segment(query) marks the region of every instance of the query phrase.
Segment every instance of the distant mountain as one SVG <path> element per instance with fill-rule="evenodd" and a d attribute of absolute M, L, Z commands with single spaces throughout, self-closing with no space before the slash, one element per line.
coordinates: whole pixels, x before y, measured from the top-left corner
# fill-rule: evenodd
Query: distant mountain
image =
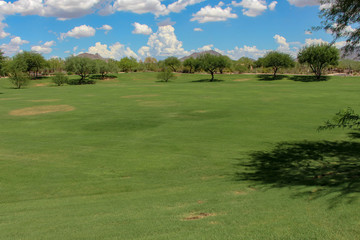
<path fill-rule="evenodd" d="M 109 59 L 104 58 L 100 55 L 98 53 L 94 54 L 87 53 L 83 53 L 76 56 L 81 57 L 92 59 L 98 59 L 106 61 Z"/>
<path fill-rule="evenodd" d="M 207 54 L 209 54 L 217 56 L 221 56 L 221 54 L 213 50 L 208 50 L 210 51 L 196 52 L 188 56 L 181 58 L 180 57 L 180 61 L 182 61 L 182 62 L 186 60 L 187 59 L 191 58 L 191 57 L 195 59 L 202 55 Z"/>
<path fill-rule="evenodd" d="M 344 56 L 345 52 L 344 48 L 341 48 L 340 51 L 341 57 L 342 59 L 346 59 L 360 61 L 360 49 L 358 49 L 351 53 L 349 53 L 345 55 Z"/>

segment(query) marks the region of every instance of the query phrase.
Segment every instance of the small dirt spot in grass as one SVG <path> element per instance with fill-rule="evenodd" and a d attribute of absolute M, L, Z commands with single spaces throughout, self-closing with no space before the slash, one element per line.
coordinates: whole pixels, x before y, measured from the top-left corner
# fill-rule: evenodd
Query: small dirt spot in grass
<path fill-rule="evenodd" d="M 71 106 L 67 105 L 53 105 L 51 106 L 40 106 L 25 108 L 11 111 L 9 114 L 13 116 L 31 116 L 35 115 L 51 113 L 56 112 L 67 112 L 75 110 L 75 108 Z"/>
<path fill-rule="evenodd" d="M 36 86 L 34 87 L 44 87 L 49 85 L 46 83 L 39 83 L 34 85 Z"/>
<path fill-rule="evenodd" d="M 235 191 L 235 195 L 247 195 L 248 193 L 244 191 Z"/>
<path fill-rule="evenodd" d="M 28 100 L 31 102 L 53 102 L 60 101 L 60 99 L 46 99 L 42 100 Z"/>
<path fill-rule="evenodd" d="M 221 224 L 219 222 L 215 221 L 211 221 L 208 223 L 212 225 L 216 225 Z"/>
<path fill-rule="evenodd" d="M 209 111 L 205 110 L 195 110 L 197 111 L 193 111 L 193 113 L 206 113 Z"/>
<path fill-rule="evenodd" d="M 251 80 L 252 79 L 247 78 L 245 79 L 240 79 L 232 80 L 235 82 L 243 82 Z"/>
<path fill-rule="evenodd" d="M 16 100 L 21 98 L 0 98 L 0 101 L 3 101 Z"/>
<path fill-rule="evenodd" d="M 135 95 L 123 96 L 120 98 L 138 98 L 151 97 L 155 97 L 160 95 L 154 94 L 149 94 L 147 95 Z"/>
<path fill-rule="evenodd" d="M 189 221 L 192 220 L 197 220 L 202 219 L 207 217 L 216 216 L 216 214 L 212 213 L 202 213 L 194 214 L 195 213 L 191 214 L 187 217 L 186 216 L 183 220 Z"/>
<path fill-rule="evenodd" d="M 203 204 L 205 202 L 200 200 L 196 202 L 199 204 Z"/>

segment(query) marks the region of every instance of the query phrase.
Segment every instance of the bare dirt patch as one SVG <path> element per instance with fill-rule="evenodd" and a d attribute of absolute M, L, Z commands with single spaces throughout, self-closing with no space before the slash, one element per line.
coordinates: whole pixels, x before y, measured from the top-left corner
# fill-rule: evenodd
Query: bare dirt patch
<path fill-rule="evenodd" d="M 232 80 L 235 82 L 243 82 L 251 80 L 252 79 L 247 79 L 249 78 L 245 79 L 240 79 Z"/>
<path fill-rule="evenodd" d="M 195 110 L 197 111 L 193 111 L 193 113 L 206 113 L 209 111 L 205 110 Z"/>
<path fill-rule="evenodd" d="M 49 85 L 46 83 L 39 83 L 34 85 L 37 87 L 44 87 Z"/>
<path fill-rule="evenodd" d="M 195 214 L 194 213 L 190 214 L 187 218 L 186 216 L 183 220 L 189 221 L 192 220 L 197 220 L 202 219 L 207 217 L 216 216 L 216 214 L 212 213 L 201 213 Z"/>
<path fill-rule="evenodd" d="M 25 108 L 11 111 L 9 114 L 13 116 L 31 116 L 35 115 L 51 113 L 58 112 L 67 112 L 75 110 L 75 108 L 71 106 L 67 105 L 52 105 L 50 106 L 40 106 Z"/>
<path fill-rule="evenodd" d="M 120 98 L 140 98 L 151 97 L 155 97 L 160 95 L 154 94 L 149 94 L 147 95 L 135 95 L 123 96 Z"/>
<path fill-rule="evenodd" d="M 4 101 L 13 100 L 21 99 L 19 98 L 0 98 L 0 101 Z"/>

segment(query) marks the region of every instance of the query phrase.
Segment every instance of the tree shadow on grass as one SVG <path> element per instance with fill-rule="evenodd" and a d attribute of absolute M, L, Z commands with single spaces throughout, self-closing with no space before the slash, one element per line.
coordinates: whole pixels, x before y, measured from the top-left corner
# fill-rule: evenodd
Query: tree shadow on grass
<path fill-rule="evenodd" d="M 275 77 L 271 74 L 272 75 L 267 74 L 269 75 L 265 74 L 260 74 L 262 75 L 257 75 L 258 80 L 261 81 L 272 81 L 281 80 L 287 77 L 288 76 L 282 75 L 278 75 Z"/>
<path fill-rule="evenodd" d="M 360 142 L 354 142 L 344 141 L 338 142 L 324 141 L 314 142 L 304 141 L 291 143 L 287 142 L 280 143 L 269 151 L 257 151 L 250 154 L 250 158 L 247 162 L 242 159 L 238 159 L 240 163 L 237 165 L 242 169 L 235 174 L 235 181 L 250 181 L 258 185 L 271 188 L 294 187 L 294 197 L 306 197 L 309 199 L 316 199 L 328 196 L 330 203 L 330 207 L 334 207 L 344 200 L 351 203 L 359 197 L 360 189 Z M 310 187 L 314 187 L 309 191 Z"/>
<path fill-rule="evenodd" d="M 288 78 L 293 81 L 304 82 L 317 82 L 328 81 L 329 79 L 329 77 L 327 76 L 321 76 L 320 79 L 317 79 L 316 76 L 312 76 L 298 75 L 294 75 Z"/>
<path fill-rule="evenodd" d="M 213 79 L 215 80 L 211 81 L 211 79 L 200 79 L 202 80 L 197 80 L 191 81 L 195 83 L 210 82 L 224 82 L 224 80 Z"/>
<path fill-rule="evenodd" d="M 103 79 L 102 75 L 96 74 L 94 75 L 92 75 L 88 78 L 93 79 L 101 80 L 106 79 L 114 79 L 118 77 L 114 75 L 105 75 Z"/>
<path fill-rule="evenodd" d="M 355 130 L 352 132 L 348 133 L 348 136 L 352 139 L 360 139 L 360 130 Z"/>

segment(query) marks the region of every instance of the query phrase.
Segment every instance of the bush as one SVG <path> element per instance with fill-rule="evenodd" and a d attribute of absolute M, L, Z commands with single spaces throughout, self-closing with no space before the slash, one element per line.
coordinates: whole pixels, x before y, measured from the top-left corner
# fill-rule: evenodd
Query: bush
<path fill-rule="evenodd" d="M 18 89 L 19 89 L 23 86 L 26 86 L 29 82 L 29 75 L 25 73 L 21 72 L 15 72 L 10 74 L 10 80 L 13 85 Z"/>
<path fill-rule="evenodd" d="M 60 86 L 68 82 L 68 77 L 63 73 L 55 73 L 54 75 L 56 76 L 52 77 L 52 81 L 59 86 Z"/>
<path fill-rule="evenodd" d="M 71 85 L 75 85 L 90 84 L 94 84 L 97 82 L 93 79 L 69 79 L 67 82 L 67 84 Z"/>
<path fill-rule="evenodd" d="M 157 78 L 162 81 L 167 82 L 171 79 L 175 79 L 176 78 L 174 74 L 169 68 L 165 68 L 163 71 L 158 73 Z"/>

